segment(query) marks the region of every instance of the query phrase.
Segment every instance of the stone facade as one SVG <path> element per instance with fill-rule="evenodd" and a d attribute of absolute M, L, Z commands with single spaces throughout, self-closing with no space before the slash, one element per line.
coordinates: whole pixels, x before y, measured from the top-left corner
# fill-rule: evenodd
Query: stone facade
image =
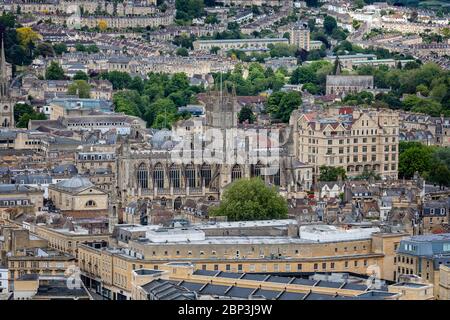
<path fill-rule="evenodd" d="M 14 127 L 14 102 L 10 95 L 10 90 L 9 88 L 10 84 L 10 80 L 8 75 L 7 68 L 4 46 L 3 40 L 2 38 L 1 43 L 0 80 L 0 127 L 7 128 Z"/>
<path fill-rule="evenodd" d="M 396 178 L 398 174 L 398 140 L 399 126 L 398 113 L 390 110 L 381 111 L 366 109 L 368 110 L 356 110 L 350 115 L 332 115 L 331 112 L 322 114 L 304 114 L 294 111 L 289 122 L 293 126 L 294 134 L 295 155 L 299 161 L 312 164 L 314 168 L 314 173 L 318 174 L 320 166 L 339 166 L 344 168 L 349 176 L 357 176 L 365 170 L 374 171 L 384 177 Z"/>
<path fill-rule="evenodd" d="M 374 80 L 373 76 L 342 75 L 327 75 L 326 80 L 326 94 L 328 95 L 332 94 L 337 95 L 343 95 L 351 93 L 357 93 L 363 91 L 369 91 L 374 89 Z"/>

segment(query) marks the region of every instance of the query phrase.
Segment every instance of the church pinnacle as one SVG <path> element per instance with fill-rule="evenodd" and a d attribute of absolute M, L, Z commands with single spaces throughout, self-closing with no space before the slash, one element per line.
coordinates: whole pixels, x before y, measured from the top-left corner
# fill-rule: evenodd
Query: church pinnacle
<path fill-rule="evenodd" d="M 1 77 L 2 80 L 6 81 L 7 77 L 6 62 L 5 52 L 4 45 L 4 39 L 2 36 L 1 43 L 1 59 L 0 63 Z"/>

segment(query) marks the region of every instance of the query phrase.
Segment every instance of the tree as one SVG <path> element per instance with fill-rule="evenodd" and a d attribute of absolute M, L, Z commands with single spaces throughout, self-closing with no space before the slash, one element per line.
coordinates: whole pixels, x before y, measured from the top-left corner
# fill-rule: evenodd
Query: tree
<path fill-rule="evenodd" d="M 25 114 L 21 116 L 19 120 L 16 124 L 16 127 L 21 128 L 27 128 L 30 120 L 45 120 L 46 118 L 45 114 L 36 112 L 29 114 Z"/>
<path fill-rule="evenodd" d="M 278 44 L 272 45 L 274 44 L 269 44 L 268 47 L 270 50 L 270 56 L 273 57 L 282 57 L 295 56 L 296 50 L 297 52 L 297 47 L 293 45 L 283 44 Z"/>
<path fill-rule="evenodd" d="M 429 177 L 432 182 L 439 184 L 440 188 L 450 186 L 450 171 L 448 167 L 443 163 L 441 163 L 432 169 L 430 173 Z"/>
<path fill-rule="evenodd" d="M 252 111 L 252 109 L 248 106 L 244 106 L 240 111 L 238 115 L 239 122 L 242 123 L 246 121 L 251 124 L 256 120 L 255 116 Z"/>
<path fill-rule="evenodd" d="M 137 93 L 138 91 L 141 95 L 144 90 L 144 83 L 141 77 L 137 76 L 135 76 L 132 80 L 130 84 L 128 85 L 128 89 L 137 91 Z"/>
<path fill-rule="evenodd" d="M 290 82 L 291 84 L 295 84 L 314 83 L 316 80 L 316 76 L 314 70 L 308 66 L 302 66 L 294 70 L 291 76 Z"/>
<path fill-rule="evenodd" d="M 67 52 L 67 48 L 66 44 L 62 43 L 57 43 L 53 45 L 54 52 L 58 55 L 62 55 L 63 53 Z"/>
<path fill-rule="evenodd" d="M 35 44 L 34 43 L 38 40 L 40 39 L 40 35 L 37 32 L 33 31 L 31 27 L 22 27 L 16 29 L 18 38 L 21 45 L 25 47 L 26 47 L 31 43 Z"/>
<path fill-rule="evenodd" d="M 102 19 L 102 21 L 101 19 L 98 23 L 98 27 L 101 32 L 105 31 L 108 27 L 108 25 L 106 21 Z"/>
<path fill-rule="evenodd" d="M 293 110 L 297 109 L 302 103 L 301 94 L 298 92 L 276 92 L 270 96 L 268 100 L 267 105 L 266 111 L 271 114 L 272 117 L 281 121 L 287 123 Z"/>
<path fill-rule="evenodd" d="M 220 47 L 215 46 L 211 48 L 210 51 L 211 54 L 216 54 L 220 51 Z"/>
<path fill-rule="evenodd" d="M 217 14 L 210 14 L 212 15 L 208 15 L 205 19 L 205 23 L 208 24 L 218 24 L 219 22 L 218 17 L 217 19 Z"/>
<path fill-rule="evenodd" d="M 287 217 L 288 208 L 286 200 L 280 195 L 274 187 L 269 187 L 259 178 L 253 178 L 251 179 L 240 179 L 234 182 L 225 190 L 221 204 L 217 207 L 210 208 L 209 214 L 213 216 L 226 216 L 229 221 L 263 220 L 270 219 L 281 219 Z"/>
<path fill-rule="evenodd" d="M 354 0 L 354 4 L 357 9 L 359 9 L 363 8 L 365 4 L 364 0 Z"/>
<path fill-rule="evenodd" d="M 440 83 L 436 85 L 435 85 L 431 91 L 430 92 L 430 97 L 432 98 L 438 102 L 442 102 L 443 100 L 446 96 L 450 88 L 444 83 Z"/>
<path fill-rule="evenodd" d="M 141 116 L 142 100 L 140 96 L 136 91 L 128 90 L 124 90 L 118 92 L 114 94 L 113 98 L 113 102 L 115 107 L 115 112 L 122 112 L 128 115 L 137 116 Z"/>
<path fill-rule="evenodd" d="M 318 86 L 312 83 L 307 83 L 303 85 L 302 89 L 314 95 L 319 93 L 319 89 Z"/>
<path fill-rule="evenodd" d="M 91 45 L 90 45 L 85 48 L 86 52 L 91 53 L 98 53 L 99 51 L 99 47 L 98 49 L 97 45 L 93 44 Z"/>
<path fill-rule="evenodd" d="M 168 98 L 160 98 L 151 104 L 145 113 L 144 118 L 149 126 L 159 129 L 164 128 L 169 128 L 176 119 L 177 110 L 176 106 L 172 100 Z"/>
<path fill-rule="evenodd" d="M 46 70 L 45 74 L 45 78 L 48 80 L 64 80 L 65 78 L 64 70 L 62 68 L 56 61 L 52 61 L 50 65 Z"/>
<path fill-rule="evenodd" d="M 55 54 L 54 50 L 51 44 L 50 43 L 42 42 L 44 43 L 40 43 L 37 45 L 35 54 L 38 56 L 40 55 L 44 57 L 53 57 Z"/>
<path fill-rule="evenodd" d="M 32 106 L 27 104 L 26 104 L 19 103 L 14 106 L 14 122 L 17 123 L 22 115 L 27 114 L 31 114 L 34 112 L 35 112 Z"/>
<path fill-rule="evenodd" d="M 432 152 L 430 148 L 423 146 L 418 147 L 412 147 L 405 150 L 404 152 L 400 153 L 399 160 L 399 175 L 401 178 L 405 178 L 409 179 L 413 177 L 416 172 L 422 174 L 429 171 L 431 167 L 432 162 L 431 161 Z"/>
<path fill-rule="evenodd" d="M 342 167 L 322 166 L 319 168 L 320 172 L 319 180 L 322 181 L 338 181 L 339 179 L 344 180 L 346 179 L 346 172 L 344 168 Z"/>
<path fill-rule="evenodd" d="M 88 81 L 89 79 L 88 75 L 84 72 L 80 70 L 78 71 L 77 71 L 73 77 L 73 80 L 83 80 Z"/>
<path fill-rule="evenodd" d="M 325 31 L 327 34 L 331 35 L 333 32 L 337 27 L 337 23 L 336 19 L 332 17 L 327 15 L 328 16 L 325 16 L 323 24 Z"/>
<path fill-rule="evenodd" d="M 112 84 L 114 90 L 121 90 L 128 87 L 131 82 L 132 78 L 131 77 L 128 73 L 124 72 L 116 71 L 110 71 L 112 72 L 105 73 L 100 76 L 102 77 L 100 78 L 109 80 Z"/>
<path fill-rule="evenodd" d="M 71 95 L 78 95 L 79 98 L 89 98 L 90 96 L 90 85 L 84 80 L 75 80 L 68 88 L 68 94 Z"/>
<path fill-rule="evenodd" d="M 181 56 L 189 56 L 188 50 L 187 49 L 182 47 L 183 48 L 178 48 L 176 51 L 176 55 Z"/>
<path fill-rule="evenodd" d="M 202 0 L 177 0 L 175 1 L 176 13 L 176 19 L 187 21 L 191 20 L 194 18 L 198 18 L 204 15 L 205 13 L 204 6 L 204 1 Z"/>
<path fill-rule="evenodd" d="M 319 0 L 306 0 L 306 3 L 308 7 L 318 7 L 319 5 Z"/>

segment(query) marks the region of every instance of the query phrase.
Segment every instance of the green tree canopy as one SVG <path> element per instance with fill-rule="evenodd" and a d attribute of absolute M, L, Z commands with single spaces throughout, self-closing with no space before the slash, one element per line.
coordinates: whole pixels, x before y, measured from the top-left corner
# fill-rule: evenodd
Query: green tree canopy
<path fill-rule="evenodd" d="M 247 106 L 243 106 L 238 115 L 239 122 L 242 123 L 246 121 L 251 124 L 256 120 L 256 118 L 252 111 L 251 107 Z"/>
<path fill-rule="evenodd" d="M 270 96 L 267 103 L 266 111 L 271 114 L 273 118 L 281 120 L 283 122 L 287 123 L 293 110 L 297 109 L 302 103 L 301 94 L 298 92 L 293 91 L 289 92 L 277 92 L 271 95 Z"/>
<path fill-rule="evenodd" d="M 63 53 L 67 52 L 67 48 L 66 44 L 62 43 L 57 43 L 53 45 L 54 52 L 58 55 L 62 55 Z"/>
<path fill-rule="evenodd" d="M 87 82 L 86 80 L 76 80 L 71 84 L 69 85 L 68 90 L 68 94 L 71 95 L 78 95 L 79 98 L 90 98 L 90 91 L 91 87 L 90 86 Z"/>
<path fill-rule="evenodd" d="M 340 180 L 338 179 L 345 180 L 346 178 L 346 172 L 344 168 L 342 167 L 324 166 L 319 167 L 320 173 L 319 180 L 322 181 L 335 181 Z"/>
<path fill-rule="evenodd" d="M 404 152 L 400 153 L 399 160 L 399 175 L 401 178 L 405 178 L 409 179 L 413 177 L 416 172 L 422 175 L 423 174 L 430 171 L 432 163 L 432 149 L 421 147 L 413 147 L 407 148 Z"/>
<path fill-rule="evenodd" d="M 331 35 L 333 32 L 337 27 L 337 23 L 336 19 L 332 17 L 327 15 L 324 19 L 323 26 L 327 34 Z"/>
<path fill-rule="evenodd" d="M 35 52 L 36 56 L 51 57 L 55 56 L 55 52 L 51 44 L 46 42 L 42 42 L 37 45 Z"/>
<path fill-rule="evenodd" d="M 27 128 L 29 120 L 44 120 L 47 118 L 46 117 L 43 113 L 39 113 L 34 110 L 33 107 L 27 104 L 25 104 L 19 103 L 14 106 L 14 120 L 17 128 Z"/>
<path fill-rule="evenodd" d="M 53 61 L 52 61 L 50 65 L 46 70 L 45 74 L 45 78 L 48 80 L 63 80 L 66 78 L 64 72 L 64 71 L 60 65 L 57 62 Z"/>
<path fill-rule="evenodd" d="M 88 81 L 89 79 L 88 75 L 84 72 L 80 70 L 76 72 L 72 79 L 75 80 L 83 80 Z"/>
<path fill-rule="evenodd" d="M 187 49 L 183 47 L 179 48 L 176 51 L 176 55 L 181 56 L 185 56 L 185 57 L 189 56 L 189 53 Z"/>
<path fill-rule="evenodd" d="M 232 183 L 224 192 L 222 201 L 219 206 L 210 209 L 209 214 L 213 216 L 226 216 L 229 221 L 264 220 L 267 219 L 282 219 L 287 217 L 288 208 L 286 200 L 279 194 L 275 188 L 267 186 L 260 178 L 253 178 L 251 179 L 240 179 Z"/>

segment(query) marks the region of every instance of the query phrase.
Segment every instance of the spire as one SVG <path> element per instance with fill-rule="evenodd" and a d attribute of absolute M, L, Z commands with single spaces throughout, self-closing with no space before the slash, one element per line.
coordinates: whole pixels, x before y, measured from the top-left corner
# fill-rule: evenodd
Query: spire
<path fill-rule="evenodd" d="M 3 37 L 2 35 L 1 43 L 1 47 L 0 68 L 0 99 L 5 98 L 3 97 L 8 97 L 8 79 L 6 65 L 6 60 L 5 56 L 4 43 Z"/>
<path fill-rule="evenodd" d="M 1 74 L 1 79 L 6 80 L 7 78 L 6 61 L 4 46 L 4 39 L 2 35 L 1 44 L 1 62 L 0 66 Z"/>
<path fill-rule="evenodd" d="M 335 59 L 333 71 L 334 75 L 340 75 L 342 71 L 342 65 L 339 59 L 338 55 L 336 55 L 336 59 Z"/>

